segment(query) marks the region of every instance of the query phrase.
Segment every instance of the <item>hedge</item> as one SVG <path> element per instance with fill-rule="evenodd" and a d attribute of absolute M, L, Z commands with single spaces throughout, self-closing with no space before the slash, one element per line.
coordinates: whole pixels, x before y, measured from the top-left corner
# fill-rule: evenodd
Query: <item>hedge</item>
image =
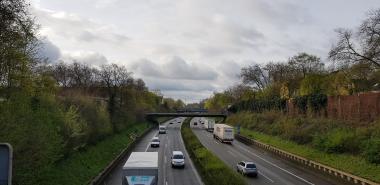
<path fill-rule="evenodd" d="M 190 118 L 187 118 L 182 125 L 181 132 L 184 140 L 185 146 L 197 169 L 200 174 L 205 185 L 230 185 L 232 184 L 237 185 L 241 185 L 246 184 L 243 178 L 229 167 L 222 161 L 212 153 L 203 146 L 198 139 L 191 130 L 189 126 Z"/>

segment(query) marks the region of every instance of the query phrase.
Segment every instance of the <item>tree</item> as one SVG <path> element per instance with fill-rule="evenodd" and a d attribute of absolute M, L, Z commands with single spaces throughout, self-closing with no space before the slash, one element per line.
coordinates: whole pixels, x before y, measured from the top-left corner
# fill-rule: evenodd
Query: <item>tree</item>
<path fill-rule="evenodd" d="M 240 77 L 241 77 L 244 84 L 254 85 L 254 88 L 260 89 L 263 89 L 270 83 L 267 71 L 257 64 L 250 66 L 241 69 Z"/>
<path fill-rule="evenodd" d="M 299 53 L 299 54 L 290 58 L 288 62 L 291 67 L 296 70 L 294 71 L 302 75 L 302 77 L 306 77 L 307 74 L 315 73 L 319 73 L 323 71 L 324 67 L 324 65 L 321 61 L 319 57 L 305 53 Z"/>
<path fill-rule="evenodd" d="M 25 85 L 30 85 L 30 69 L 36 62 L 35 54 L 38 43 L 35 31 L 37 27 L 34 23 L 32 18 L 27 11 L 29 5 L 23 0 L 2 0 L 0 3 L 0 87 L 6 87 L 9 89 L 15 87 L 21 87 Z"/>
<path fill-rule="evenodd" d="M 316 94 L 325 94 L 326 89 L 325 84 L 326 78 L 324 75 L 314 74 L 309 74 L 301 81 L 300 90 L 300 95 L 302 96 Z"/>
<path fill-rule="evenodd" d="M 358 30 L 354 31 L 347 29 L 337 29 L 338 39 L 337 43 L 333 46 L 329 53 L 329 58 L 335 61 L 340 62 L 345 65 L 360 63 L 367 63 L 376 66 L 379 70 L 380 66 L 380 9 L 369 12 L 367 18 L 363 21 Z"/>

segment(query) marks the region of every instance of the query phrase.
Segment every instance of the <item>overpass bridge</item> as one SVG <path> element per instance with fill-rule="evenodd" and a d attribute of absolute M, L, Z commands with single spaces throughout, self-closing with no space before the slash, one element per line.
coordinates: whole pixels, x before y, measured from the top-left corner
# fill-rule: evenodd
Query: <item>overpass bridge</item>
<path fill-rule="evenodd" d="M 157 123 L 157 122 L 156 118 L 161 117 L 218 117 L 223 118 L 223 123 L 227 117 L 227 114 L 217 113 L 202 113 L 184 112 L 178 112 L 176 113 L 146 113 L 145 116 L 148 121 L 155 123 Z"/>

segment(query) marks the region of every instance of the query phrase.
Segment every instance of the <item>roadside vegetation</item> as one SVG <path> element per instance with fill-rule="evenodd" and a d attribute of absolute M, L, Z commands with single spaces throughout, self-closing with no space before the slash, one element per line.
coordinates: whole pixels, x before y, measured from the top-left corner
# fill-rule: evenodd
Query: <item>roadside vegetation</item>
<path fill-rule="evenodd" d="M 376 91 L 380 91 L 380 26 L 380 9 L 368 11 L 366 17 L 356 29 L 337 29 L 337 37 L 336 42 L 331 48 L 326 60 L 309 53 L 301 52 L 283 61 L 271 61 L 264 64 L 252 64 L 241 69 L 240 77 L 242 82 L 214 95 L 199 103 L 209 110 L 215 112 L 229 112 L 228 123 L 232 125 L 240 125 L 244 135 L 290 152 L 380 183 L 380 118 L 377 112 L 375 104 L 364 104 L 378 99 L 366 99 L 362 101 L 354 96 L 345 96 L 361 94 L 376 97 Z M 348 103 L 342 105 L 355 107 L 351 111 L 347 110 L 340 114 L 334 104 L 335 100 L 343 100 L 345 97 Z M 361 118 L 360 115 L 368 115 Z M 358 106 L 360 110 L 356 110 Z"/>
<path fill-rule="evenodd" d="M 151 126 L 145 123 L 136 124 L 117 134 L 110 136 L 94 145 L 88 147 L 78 152 L 74 153 L 67 158 L 58 162 L 54 166 L 50 166 L 42 170 L 40 175 L 33 178 L 27 183 L 33 184 L 48 185 L 53 183 L 58 185 L 73 184 L 71 185 L 78 184 L 76 185 L 88 184 L 92 178 L 96 176 L 113 160 L 119 155 L 121 151 L 127 147 L 133 141 L 133 137 L 141 135 L 145 131 Z"/>
<path fill-rule="evenodd" d="M 380 165 L 377 164 L 380 156 L 379 134 L 380 126 L 379 122 L 374 122 L 369 126 L 357 128 L 358 127 L 350 127 L 349 123 L 335 120 L 303 118 L 304 117 L 295 118 L 287 117 L 277 112 L 252 113 L 246 112 L 240 112 L 227 118 L 228 125 L 241 125 L 241 134 L 248 137 L 300 156 L 307 158 L 349 173 L 369 179 L 376 182 L 380 182 Z"/>
<path fill-rule="evenodd" d="M 246 184 L 243 178 L 229 167 L 227 165 L 211 152 L 205 148 L 194 134 L 189 126 L 191 118 L 187 118 L 182 125 L 181 129 L 181 133 L 184 140 L 185 146 L 200 175 L 201 175 L 203 182 L 207 185 L 228 185 L 232 184 L 237 185 L 241 185 Z"/>
<path fill-rule="evenodd" d="M 173 111 L 184 106 L 183 101 L 165 98 L 158 92 L 149 91 L 143 80 L 133 78 L 132 73 L 123 66 L 112 64 L 107 64 L 97 67 L 77 62 L 69 64 L 63 61 L 55 63 L 40 55 L 43 39 L 38 37 L 38 27 L 34 22 L 34 18 L 29 12 L 29 4 L 24 0 L 1 0 L 0 5 L 0 119 L 0 142 L 10 143 L 13 147 L 13 184 L 49 184 L 62 182 L 62 184 L 85 184 L 123 149 L 130 141 L 122 136 L 133 132 L 140 133 L 142 128 L 141 123 L 145 122 L 144 113 L 152 111 Z M 78 177 L 69 182 L 67 176 L 71 172 L 75 172 Z M 111 140 L 119 137 L 125 141 L 121 144 Z M 93 166 L 87 163 L 95 163 Z M 78 168 L 84 170 L 79 172 Z"/>

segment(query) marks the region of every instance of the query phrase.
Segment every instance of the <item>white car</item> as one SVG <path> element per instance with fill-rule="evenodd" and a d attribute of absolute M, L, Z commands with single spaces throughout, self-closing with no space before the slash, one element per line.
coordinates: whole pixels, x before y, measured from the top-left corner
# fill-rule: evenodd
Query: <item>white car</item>
<path fill-rule="evenodd" d="M 159 147 L 160 143 L 160 141 L 158 137 L 153 137 L 150 144 L 152 148 L 153 147 Z"/>
<path fill-rule="evenodd" d="M 185 164 L 185 158 L 184 154 L 180 151 L 173 151 L 172 155 L 171 160 L 172 167 L 180 167 L 184 168 Z"/>
<path fill-rule="evenodd" d="M 258 171 L 256 165 L 252 162 L 242 161 L 238 163 L 236 167 L 237 172 L 238 172 L 244 175 L 257 177 Z"/>
<path fill-rule="evenodd" d="M 159 126 L 159 134 L 166 134 L 166 126 Z"/>

